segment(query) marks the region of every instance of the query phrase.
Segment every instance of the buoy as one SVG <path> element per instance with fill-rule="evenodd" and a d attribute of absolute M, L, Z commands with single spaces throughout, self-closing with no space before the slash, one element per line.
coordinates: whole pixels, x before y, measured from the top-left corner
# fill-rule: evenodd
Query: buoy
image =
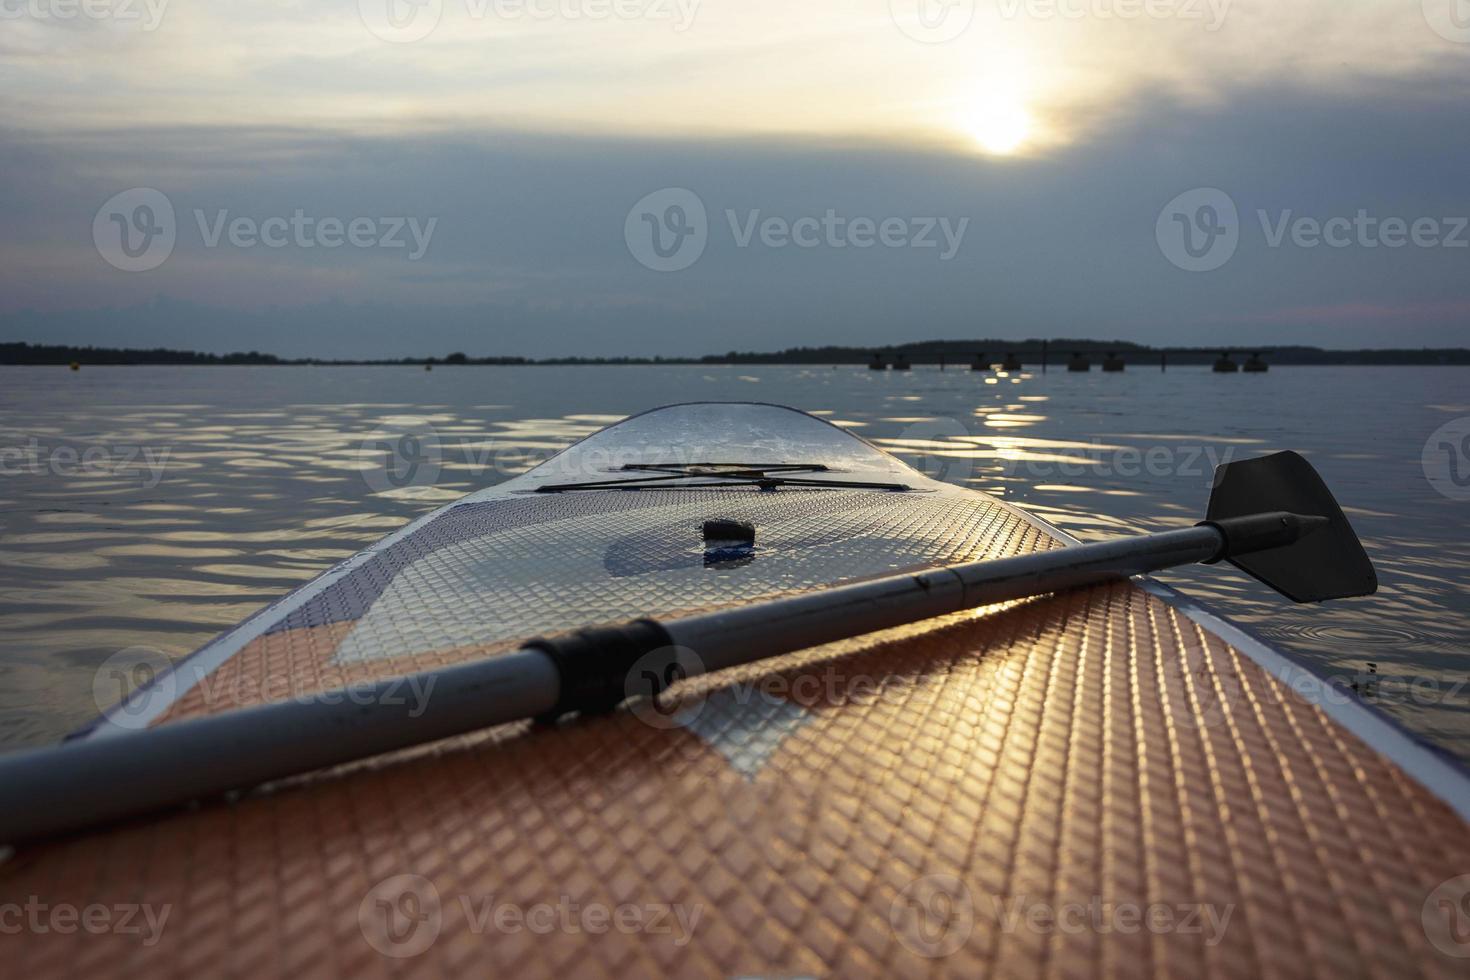
<path fill-rule="evenodd" d="M 72 361 L 69 366 L 70 370 L 75 372 L 80 370 L 80 363 L 76 361 Z"/>
<path fill-rule="evenodd" d="M 432 365 L 427 363 L 423 366 L 425 371 L 432 371 Z"/>

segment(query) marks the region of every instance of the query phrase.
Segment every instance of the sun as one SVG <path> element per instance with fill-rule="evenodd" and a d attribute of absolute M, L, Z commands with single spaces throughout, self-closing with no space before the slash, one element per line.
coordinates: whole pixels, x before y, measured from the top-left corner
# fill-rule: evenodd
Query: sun
<path fill-rule="evenodd" d="M 1006 155 L 1016 152 L 1032 134 L 1033 121 L 1023 102 L 994 94 L 981 94 L 962 111 L 962 127 L 984 151 L 997 155 Z"/>

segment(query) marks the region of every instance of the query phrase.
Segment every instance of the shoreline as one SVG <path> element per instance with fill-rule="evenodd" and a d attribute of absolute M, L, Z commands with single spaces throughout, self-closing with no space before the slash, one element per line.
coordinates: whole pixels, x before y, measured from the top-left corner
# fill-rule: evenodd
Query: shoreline
<path fill-rule="evenodd" d="M 286 358 L 256 351 L 221 354 L 163 348 L 144 349 L 79 347 L 11 342 L 0 343 L 0 366 L 401 366 L 405 367 L 662 366 L 871 366 L 900 360 L 907 366 L 937 366 L 967 371 L 977 364 L 992 365 L 1012 358 L 1024 367 L 1048 365 L 1065 370 L 1067 359 L 1076 354 L 1095 361 L 1117 358 L 1139 368 L 1212 365 L 1223 354 L 1245 358 L 1260 355 L 1271 366 L 1470 366 L 1470 348 L 1384 349 L 1336 350 L 1300 346 L 1159 348 L 1126 343 L 1062 339 L 1051 341 L 933 341 L 878 348 L 856 347 L 793 348 L 774 352 L 731 352 L 721 355 L 686 356 L 553 357 L 471 356 L 458 352 L 443 357 L 359 358 Z"/>

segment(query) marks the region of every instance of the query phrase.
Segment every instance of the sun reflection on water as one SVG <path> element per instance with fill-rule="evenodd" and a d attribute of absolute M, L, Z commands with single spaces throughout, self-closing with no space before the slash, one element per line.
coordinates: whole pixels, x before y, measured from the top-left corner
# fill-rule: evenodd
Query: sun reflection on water
<path fill-rule="evenodd" d="M 1284 448 L 1305 449 L 1337 486 L 1381 572 L 1382 600 L 1296 610 L 1230 570 L 1188 570 L 1168 575 L 1325 671 L 1357 670 L 1370 653 L 1383 671 L 1440 676 L 1459 670 L 1464 637 L 1470 634 L 1470 557 L 1452 513 L 1416 478 L 1419 448 L 1403 434 L 1433 430 L 1459 401 L 1439 374 L 1373 368 L 1380 399 L 1351 404 L 1326 396 L 1346 384 L 1334 369 L 1296 369 L 1249 377 L 1176 370 L 1125 376 L 945 371 L 920 364 L 908 373 L 742 366 L 740 370 L 664 367 L 477 369 L 427 374 L 391 369 L 88 369 L 90 387 L 58 405 L 47 369 L 2 369 L 0 447 L 32 446 L 41 457 L 58 447 L 144 447 L 163 455 L 162 472 L 112 465 L 67 474 L 45 471 L 0 477 L 0 743 L 23 744 L 53 739 L 92 718 L 91 673 L 108 655 L 132 644 L 182 656 L 277 596 L 449 499 L 516 474 L 613 420 L 664 402 L 748 398 L 752 380 L 761 382 L 763 399 L 814 409 L 919 468 L 1017 502 L 1082 539 L 1186 525 L 1199 518 L 1214 462 Z M 438 440 L 415 477 L 399 485 L 371 479 L 374 439 L 399 436 L 418 425 Z M 1408 724 L 1470 757 L 1470 705 L 1389 705 Z M 1266 389 L 1291 429 L 1264 417 L 1258 426 L 1238 406 Z"/>

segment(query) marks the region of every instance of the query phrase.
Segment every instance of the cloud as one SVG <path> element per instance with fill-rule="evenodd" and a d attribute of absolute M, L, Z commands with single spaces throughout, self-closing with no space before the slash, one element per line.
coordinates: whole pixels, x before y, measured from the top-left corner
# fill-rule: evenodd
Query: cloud
<path fill-rule="evenodd" d="M 948 44 L 920 44 L 902 33 L 879 2 L 863 7 L 704 1 L 686 32 L 647 17 L 605 21 L 469 17 L 463 0 L 445 0 L 445 21 L 423 42 L 392 45 L 371 35 L 350 4 L 261 6 L 170 3 L 156 32 L 19 22 L 0 59 L 19 73 L 0 128 L 0 338 L 318 353 L 416 354 L 439 348 L 514 354 L 703 352 L 829 342 L 878 343 L 943 336 L 1080 334 L 1170 342 L 1326 342 L 1358 347 L 1466 343 L 1463 250 L 1273 247 L 1257 216 L 1446 216 L 1463 212 L 1465 58 L 1470 49 L 1435 36 L 1413 4 L 1231 3 L 1218 31 L 1185 19 L 1128 20 L 1096 14 L 1068 20 L 1004 1 L 980 7 L 968 32 Z M 1240 247 L 1220 270 L 1196 275 L 1170 265 L 1154 236 L 1160 208 L 1183 190 L 1222 188 L 1240 211 Z M 660 274 L 641 265 L 623 237 L 633 202 L 669 186 L 692 189 L 708 212 L 708 245 L 687 270 Z M 103 202 L 134 186 L 162 191 L 175 213 L 176 244 L 151 272 L 121 273 L 93 245 L 93 223 Z M 824 242 L 811 248 L 736 233 L 768 219 L 789 227 L 830 213 L 842 221 L 968 222 L 953 260 L 930 248 Z M 421 260 L 405 249 L 292 241 L 278 248 L 209 237 L 237 219 L 254 228 L 298 215 L 311 222 L 436 222 Z M 996 101 L 1024 106 L 1036 127 L 1015 157 L 981 154 L 964 110 Z"/>
<path fill-rule="evenodd" d="M 1440 75 L 1464 92 L 1470 46 L 1449 43 L 1431 30 L 1417 3 L 1247 0 L 999 0 L 976 4 L 968 28 L 945 44 L 922 44 L 899 27 L 886 0 L 800 4 L 772 0 L 442 0 L 419 9 L 439 13 L 430 34 L 412 43 L 389 43 L 370 30 L 374 10 L 390 0 L 250 5 L 211 0 L 151 0 L 163 7 L 156 31 L 134 22 L 86 22 L 28 18 L 10 22 L 6 61 L 25 66 L 0 121 L 18 127 L 203 124 L 228 119 L 244 124 L 329 126 L 352 131 L 410 131 L 424 122 L 618 134 L 819 134 L 904 141 L 961 139 L 958 121 L 977 90 L 1004 89 L 1034 108 L 1058 143 L 1084 135 L 1091 118 L 1147 93 L 1162 91 L 1199 103 L 1221 100 L 1239 85 L 1306 85 L 1340 93 L 1387 80 Z"/>

